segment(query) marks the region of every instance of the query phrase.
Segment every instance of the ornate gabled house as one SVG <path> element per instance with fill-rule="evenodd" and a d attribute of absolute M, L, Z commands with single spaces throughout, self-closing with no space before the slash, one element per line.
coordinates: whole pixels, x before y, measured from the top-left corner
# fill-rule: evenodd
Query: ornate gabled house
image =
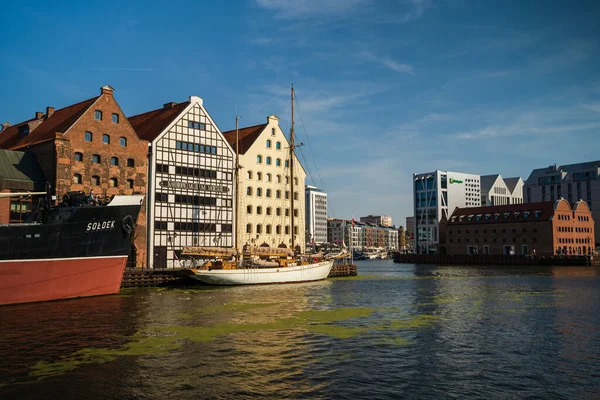
<path fill-rule="evenodd" d="M 292 234 L 295 249 L 305 250 L 305 184 L 306 172 L 296 156 L 293 161 L 293 192 L 291 188 L 290 159 L 290 145 L 286 136 L 279 125 L 279 117 L 272 115 L 267 118 L 267 123 L 238 129 L 238 133 L 240 169 L 239 174 L 238 238 L 240 246 L 248 245 L 253 246 L 288 247 L 292 246 Z M 236 130 L 223 133 L 235 151 L 237 146 Z M 294 215 L 294 227 L 290 229 L 292 212 Z M 291 195 L 295 204 L 291 210 Z"/>
<path fill-rule="evenodd" d="M 204 107 L 201 97 L 190 96 L 189 100 L 181 103 L 168 102 L 161 108 L 128 118 L 139 136 L 149 142 L 149 159 L 147 208 L 148 222 L 148 252 L 147 265 L 156 268 L 169 268 L 186 266 L 181 258 L 181 252 L 184 246 L 234 247 L 234 184 L 235 158 L 233 150 Z"/>

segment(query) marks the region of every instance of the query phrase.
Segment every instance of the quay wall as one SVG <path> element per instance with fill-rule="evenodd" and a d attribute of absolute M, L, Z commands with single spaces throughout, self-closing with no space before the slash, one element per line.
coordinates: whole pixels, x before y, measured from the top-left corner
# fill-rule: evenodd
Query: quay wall
<path fill-rule="evenodd" d="M 566 266 L 571 265 L 578 266 L 595 265 L 599 262 L 599 257 L 594 258 L 589 256 L 537 256 L 515 255 L 469 255 L 465 254 L 443 255 L 428 255 L 395 253 L 394 258 L 394 263 L 423 264 L 454 265 L 543 265 Z"/>

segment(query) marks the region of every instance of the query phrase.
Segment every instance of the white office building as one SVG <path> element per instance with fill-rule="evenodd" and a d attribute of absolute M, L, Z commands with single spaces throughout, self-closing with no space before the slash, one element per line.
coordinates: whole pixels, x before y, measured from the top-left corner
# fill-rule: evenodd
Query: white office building
<path fill-rule="evenodd" d="M 415 251 L 419 254 L 437 254 L 439 245 L 439 222 L 443 217 L 447 219 L 456 207 L 481 207 L 481 196 L 480 175 L 436 170 L 428 173 L 413 174 L 414 185 L 413 190 L 414 195 L 415 237 Z"/>
<path fill-rule="evenodd" d="M 327 242 L 327 194 L 314 186 L 306 185 L 305 193 L 306 219 L 306 227 L 307 233 L 306 238 L 307 242 L 307 246 L 313 245 L 318 245 Z"/>

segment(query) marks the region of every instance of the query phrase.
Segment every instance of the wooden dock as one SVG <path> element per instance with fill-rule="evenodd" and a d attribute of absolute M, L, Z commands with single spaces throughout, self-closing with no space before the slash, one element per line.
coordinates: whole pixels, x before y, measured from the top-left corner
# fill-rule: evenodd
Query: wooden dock
<path fill-rule="evenodd" d="M 126 268 L 124 272 L 122 281 L 121 288 L 146 287 L 189 285 L 198 284 L 198 281 L 189 277 L 189 270 L 185 269 L 154 269 Z M 356 264 L 334 264 L 327 278 L 356 276 L 358 273 Z"/>

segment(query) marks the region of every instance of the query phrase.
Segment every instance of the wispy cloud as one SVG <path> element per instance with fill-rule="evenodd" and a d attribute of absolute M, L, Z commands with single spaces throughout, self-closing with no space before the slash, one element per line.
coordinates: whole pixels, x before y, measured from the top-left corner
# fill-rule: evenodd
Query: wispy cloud
<path fill-rule="evenodd" d="M 366 0 L 256 0 L 256 3 L 263 8 L 275 12 L 276 17 L 282 19 L 305 19 L 320 15 L 332 15 L 349 12 L 356 9 L 358 5 L 366 2 Z"/>
<path fill-rule="evenodd" d="M 154 68 L 137 68 L 117 67 L 93 67 L 88 69 L 98 71 L 156 71 L 156 69 Z"/>
<path fill-rule="evenodd" d="M 381 57 L 367 51 L 360 53 L 359 57 L 365 60 L 378 63 L 393 70 L 397 72 L 410 74 L 414 76 L 414 69 L 411 65 L 399 62 L 395 60 L 388 56 L 383 56 Z"/>
<path fill-rule="evenodd" d="M 583 104 L 582 107 L 584 107 L 586 109 L 597 112 L 600 112 L 600 103 L 592 103 L 588 104 Z"/>

